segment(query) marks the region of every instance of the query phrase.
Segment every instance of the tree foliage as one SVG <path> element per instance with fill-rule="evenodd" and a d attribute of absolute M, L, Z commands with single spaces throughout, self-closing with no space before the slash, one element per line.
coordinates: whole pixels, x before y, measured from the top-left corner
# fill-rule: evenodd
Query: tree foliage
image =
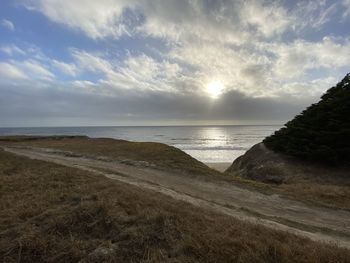
<path fill-rule="evenodd" d="M 310 106 L 292 120 L 286 123 L 284 127 L 265 139 L 264 142 L 267 147 L 275 151 L 280 152 L 310 161 L 320 162 L 333 165 L 338 165 L 350 163 L 350 72 L 345 78 L 334 87 L 330 88 L 321 98 L 319 102 Z"/>

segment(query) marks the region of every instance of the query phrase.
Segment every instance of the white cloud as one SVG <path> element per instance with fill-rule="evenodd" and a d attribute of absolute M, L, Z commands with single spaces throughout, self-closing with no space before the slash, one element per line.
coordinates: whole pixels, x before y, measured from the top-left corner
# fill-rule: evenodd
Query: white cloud
<path fill-rule="evenodd" d="M 53 66 L 65 74 L 73 77 L 77 75 L 78 71 L 78 69 L 76 65 L 75 64 L 67 63 L 61 61 L 53 60 L 52 62 Z"/>
<path fill-rule="evenodd" d="M 343 0 L 342 2 L 343 8 L 344 6 L 344 10 L 343 17 L 345 18 L 350 16 L 350 0 Z"/>
<path fill-rule="evenodd" d="M 12 64 L 14 65 L 22 71 L 27 73 L 26 74 L 32 79 L 51 80 L 52 80 L 56 77 L 55 76 L 52 72 L 48 70 L 46 65 L 43 64 L 38 61 L 31 59 L 27 59 L 29 60 L 21 61 L 17 61 L 11 60 Z"/>
<path fill-rule="evenodd" d="M 163 38 L 179 43 L 183 43 L 189 41 L 199 38 L 205 41 L 210 41 L 214 40 L 219 42 L 240 43 L 246 41 L 249 36 L 249 32 L 240 29 L 242 25 L 239 18 L 242 1 L 165 1 L 158 0 L 154 1 L 150 1 L 143 5 L 142 8 L 146 18 L 145 24 L 138 29 L 147 35 Z"/>
<path fill-rule="evenodd" d="M 96 83 L 90 81 L 84 80 L 76 80 L 72 82 L 73 84 L 74 85 L 78 87 L 85 88 L 91 86 L 89 87 L 93 86 L 96 86 Z"/>
<path fill-rule="evenodd" d="M 304 29 L 320 30 L 323 26 L 331 20 L 333 15 L 336 13 L 339 7 L 339 2 L 333 1 L 321 0 L 323 1 L 315 0 L 311 0 L 307 1 L 296 1 L 296 8 L 292 11 L 294 19 L 294 21 L 292 25 L 294 29 L 298 32 Z"/>
<path fill-rule="evenodd" d="M 301 33 L 323 29 L 337 11 L 341 2 L 336 3 L 324 0 L 299 1 L 285 5 L 286 1 L 230 0 L 207 1 L 195 0 L 174 1 L 170 0 L 99 0 L 78 0 L 74 1 L 62 0 L 33 0 L 24 2 L 27 7 L 42 13 L 51 20 L 71 28 L 79 30 L 91 38 L 106 41 L 126 35 L 143 39 L 151 37 L 166 45 L 166 51 L 160 52 L 154 57 L 148 54 L 134 53 L 116 61 L 101 51 L 87 51 L 72 49 L 73 64 L 55 60 L 50 64 L 66 74 L 75 77 L 84 72 L 96 73 L 100 79 L 96 84 L 105 88 L 100 90 L 105 91 L 109 88 L 119 88 L 139 90 L 165 91 L 182 93 L 189 92 L 202 93 L 208 82 L 218 80 L 224 83 L 225 91 L 238 90 L 253 97 L 274 96 L 284 87 L 286 91 L 294 95 L 296 91 L 303 93 L 303 89 L 292 88 L 303 84 L 313 86 L 312 81 L 316 78 L 313 71 L 321 70 L 325 80 L 332 74 L 337 74 L 350 64 L 349 39 L 326 37 L 318 41 L 308 41 L 297 37 Z M 347 7 L 350 0 L 343 0 L 343 5 Z M 130 37 L 128 41 L 140 41 Z M 81 86 L 88 83 L 78 82 Z"/>
<path fill-rule="evenodd" d="M 36 61 L 30 60 L 23 62 L 22 66 L 30 72 L 39 78 L 48 79 L 52 79 L 55 77 L 53 73 L 52 73 L 43 65 Z"/>
<path fill-rule="evenodd" d="M 112 92 L 116 89 L 124 89 L 137 91 L 140 90 L 153 91 L 157 90 L 177 92 L 180 89 L 173 84 L 181 77 L 181 68 L 177 63 L 164 59 L 159 61 L 145 54 L 135 55 L 130 54 L 121 61 L 108 60 L 107 56 L 101 53 L 90 53 L 86 51 L 74 49 L 72 53 L 75 68 L 79 68 L 79 73 L 90 72 L 97 74 L 101 77 L 96 86 L 106 87 L 103 89 L 98 89 L 99 92 Z M 79 81 L 76 86 L 86 86 L 87 83 Z M 108 87 L 113 89 L 108 91 Z"/>
<path fill-rule="evenodd" d="M 140 81 L 145 80 L 150 80 L 159 78 L 162 79 L 174 77 L 178 74 L 180 70 L 179 66 L 175 63 L 171 63 L 168 61 L 163 61 L 159 62 L 148 56 L 144 54 L 137 56 L 129 56 L 124 62 L 124 66 L 121 71 L 126 75 L 131 76 L 131 77 Z"/>
<path fill-rule="evenodd" d="M 113 72 L 112 66 L 109 61 L 106 60 L 101 57 L 97 54 L 93 54 L 88 52 L 75 49 L 75 50 L 72 51 L 72 55 L 76 62 L 79 68 L 87 71 L 94 72 L 101 72 L 107 74 Z"/>
<path fill-rule="evenodd" d="M 295 98 L 305 98 L 305 97 L 318 99 L 319 96 L 332 86 L 334 86 L 337 81 L 340 81 L 333 77 L 328 77 L 326 78 L 314 79 L 310 81 L 299 81 L 291 82 L 283 84 L 281 88 L 277 93 L 280 96 L 291 96 Z"/>
<path fill-rule="evenodd" d="M 276 42 L 268 43 L 260 42 L 250 46 L 232 47 L 226 47 L 220 43 L 196 41 L 172 48 L 169 53 L 163 54 L 162 59 L 157 60 L 145 54 L 137 55 L 129 55 L 123 60 L 115 61 L 102 53 L 91 53 L 80 50 L 73 50 L 72 54 L 77 68 L 86 71 L 102 74 L 98 84 L 104 87 L 103 91 L 107 93 L 108 87 L 113 88 L 135 90 L 163 91 L 177 93 L 203 93 L 208 83 L 217 80 L 221 81 L 225 86 L 225 92 L 232 90 L 237 90 L 254 97 L 275 96 L 281 94 L 281 88 L 294 96 L 298 91 L 301 95 L 312 96 L 324 88 L 313 88 L 321 82 L 313 83 L 313 78 L 306 77 L 307 71 L 322 69 L 328 71 L 323 72 L 324 79 L 329 79 L 329 74 L 336 69 L 347 66 L 350 59 L 350 41 L 346 39 L 339 39 L 326 37 L 320 42 L 310 42 L 302 40 L 297 40 L 290 43 Z M 304 87 L 310 85 L 310 90 L 289 87 Z M 310 92 L 311 88 L 314 92 Z"/>
<path fill-rule="evenodd" d="M 172 85 L 172 82 L 176 80 L 179 75 L 180 77 L 180 68 L 178 64 L 169 62 L 168 60 L 158 61 L 144 54 L 136 56 L 130 56 L 126 59 L 122 65 L 118 67 L 118 68 L 114 74 L 110 76 L 112 81 L 127 83 L 134 89 L 155 90 L 171 92 L 177 92 L 181 89 Z M 129 88 L 125 84 L 124 88 Z"/>
<path fill-rule="evenodd" d="M 321 11 L 317 19 L 313 19 L 313 23 L 312 26 L 316 28 L 320 28 L 321 27 L 325 24 L 330 21 L 332 15 L 336 12 L 338 5 L 338 3 L 333 3 L 333 4 L 326 8 L 322 10 Z"/>
<path fill-rule="evenodd" d="M 244 2 L 243 7 L 240 13 L 240 17 L 244 24 L 248 26 L 252 26 L 256 28 L 257 32 L 267 37 L 270 37 L 276 34 L 284 32 L 289 25 L 291 24 L 292 20 L 291 16 L 287 12 L 284 7 L 280 6 L 278 1 L 274 2 L 267 3 L 266 1 L 259 1 L 248 1 Z"/>
<path fill-rule="evenodd" d="M 13 44 L 9 45 L 5 45 L 0 47 L 0 50 L 5 53 L 11 56 L 17 54 L 21 55 L 25 55 L 26 53 L 26 52 L 17 46 Z"/>
<path fill-rule="evenodd" d="M 28 78 L 26 74 L 20 69 L 14 65 L 4 62 L 0 62 L 0 75 L 2 79 L 17 80 L 23 80 Z"/>
<path fill-rule="evenodd" d="M 82 31 L 91 38 L 96 39 L 111 36 L 117 37 L 127 32 L 127 28 L 122 22 L 122 13 L 124 8 L 130 5 L 132 1 L 114 0 L 102 0 L 98 1 L 92 0 L 77 0 L 73 1 L 51 0 L 41 0 L 35 1 L 22 1 L 27 8 L 41 12 L 54 22 L 61 23 L 73 29 L 77 29 Z"/>
<path fill-rule="evenodd" d="M 311 69 L 321 69 L 319 68 L 331 69 L 343 67 L 349 65 L 350 57 L 350 43 L 349 39 L 346 39 L 343 44 L 337 43 L 336 40 L 326 36 L 321 42 L 310 42 L 302 40 L 297 40 L 289 44 L 277 43 L 265 46 L 266 49 L 275 54 L 277 58 L 272 70 L 277 77 L 283 79 L 287 79 L 301 76 Z"/>
<path fill-rule="evenodd" d="M 11 31 L 14 31 L 15 30 L 15 26 L 14 25 L 10 20 L 4 19 L 1 21 L 1 26 L 2 26 L 7 29 Z"/>
<path fill-rule="evenodd" d="M 255 27 L 255 32 L 264 36 L 271 36 L 276 33 L 280 33 L 284 31 L 291 21 L 289 14 L 282 6 L 272 1 L 262 3 L 258 1 L 213 1 L 209 2 L 203 1 L 183 1 L 161 0 L 144 1 L 124 0 L 79 0 L 75 1 L 59 0 L 34 0 L 24 3 L 27 8 L 41 12 L 54 22 L 60 23 L 72 28 L 81 30 L 88 36 L 94 39 L 109 37 L 119 37 L 124 34 L 130 35 L 139 32 L 147 35 L 170 38 L 174 40 L 179 40 L 193 36 L 209 39 L 214 38 L 218 41 L 239 42 L 248 38 L 251 34 L 251 27 Z M 145 19 L 143 25 L 139 15 L 143 15 Z M 124 10 L 130 10 L 125 18 Z"/>

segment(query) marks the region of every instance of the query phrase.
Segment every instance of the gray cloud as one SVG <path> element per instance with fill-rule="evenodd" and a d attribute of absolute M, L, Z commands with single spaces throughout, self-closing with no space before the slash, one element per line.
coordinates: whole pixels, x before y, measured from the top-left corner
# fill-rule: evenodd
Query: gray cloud
<path fill-rule="evenodd" d="M 346 35 L 336 36 L 324 32 L 315 40 L 301 38 L 303 32 L 310 30 L 320 32 L 330 22 L 335 22 L 334 14 L 341 11 L 344 20 L 349 16 L 341 8 L 348 5 L 348 0 L 337 3 L 330 1 L 300 1 L 287 5 L 287 1 L 229 0 L 207 1 L 193 0 L 189 1 L 157 0 L 144 1 L 124 0 L 49 0 L 20 1 L 29 10 L 39 12 L 54 22 L 81 33 L 92 39 L 96 46 L 112 46 L 123 37 L 126 43 L 134 41 L 154 41 L 157 55 L 147 50 L 116 50 L 123 55 L 116 57 L 112 51 L 96 47 L 89 50 L 76 47 L 67 47 L 69 54 L 66 60 L 49 57 L 38 47 L 27 48 L 7 43 L 0 50 L 11 58 L 0 62 L 0 84 L 1 94 L 0 117 L 1 125 L 38 125 L 43 122 L 47 125 L 115 124 L 125 123 L 181 122 L 250 122 L 254 123 L 283 122 L 315 100 L 346 73 L 350 58 L 350 39 Z M 223 94 L 214 100 L 207 91 L 208 84 L 213 82 L 223 83 Z M 166 48 L 157 50 L 158 43 Z"/>
<path fill-rule="evenodd" d="M 17 126 L 27 126 L 30 122 L 34 125 L 73 125 L 101 124 L 106 125 L 117 125 L 130 124 L 130 122 L 148 124 L 161 122 L 168 124 L 181 120 L 185 123 L 215 123 L 219 120 L 223 123 L 262 123 L 274 121 L 281 122 L 297 113 L 316 98 L 300 100 L 292 100 L 288 97 L 282 97 L 278 100 L 271 98 L 255 98 L 249 97 L 238 91 L 231 91 L 214 100 L 200 94 L 189 96 L 182 94 L 175 94 L 167 92 L 144 92 L 134 93 L 121 90 L 118 96 L 105 96 L 92 93 L 83 93 L 63 87 L 59 89 L 24 87 L 15 89 L 11 86 L 2 89 L 2 95 L 0 99 L 0 126 L 12 126 L 15 122 Z"/>

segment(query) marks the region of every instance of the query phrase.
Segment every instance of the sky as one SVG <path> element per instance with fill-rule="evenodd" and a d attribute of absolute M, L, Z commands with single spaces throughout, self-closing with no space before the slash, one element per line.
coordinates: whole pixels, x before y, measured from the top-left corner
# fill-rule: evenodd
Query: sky
<path fill-rule="evenodd" d="M 342 79 L 350 70 L 350 0 L 284 1 L 242 0 L 33 0 L 0 0 L 0 127 L 69 126 L 138 125 L 176 125 L 283 124 L 310 104 L 317 102 L 323 93 Z"/>

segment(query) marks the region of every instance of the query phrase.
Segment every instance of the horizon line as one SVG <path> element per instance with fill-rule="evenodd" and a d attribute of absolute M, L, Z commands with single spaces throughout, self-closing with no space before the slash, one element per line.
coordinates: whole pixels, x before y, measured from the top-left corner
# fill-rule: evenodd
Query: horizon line
<path fill-rule="evenodd" d="M 0 127 L 0 129 L 19 129 L 24 128 L 22 129 L 29 128 L 90 128 L 117 127 L 208 127 L 229 126 L 282 126 L 285 124 L 209 124 L 201 125 L 198 124 L 194 125 L 90 125 L 84 126 L 86 125 L 78 126 L 14 126 Z"/>

